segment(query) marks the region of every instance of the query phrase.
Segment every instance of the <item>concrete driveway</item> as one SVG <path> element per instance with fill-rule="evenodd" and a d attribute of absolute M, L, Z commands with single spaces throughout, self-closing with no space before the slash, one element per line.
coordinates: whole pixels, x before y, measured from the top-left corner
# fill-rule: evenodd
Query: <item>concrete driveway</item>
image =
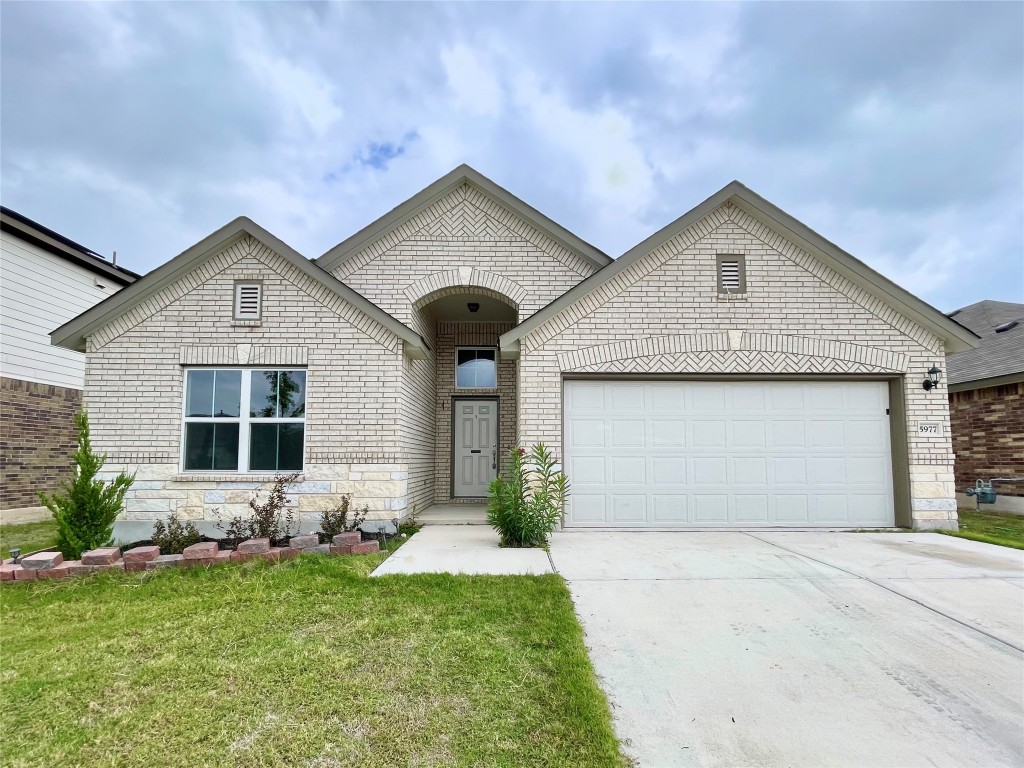
<path fill-rule="evenodd" d="M 1022 766 L 1024 755 L 1024 552 L 934 534 L 772 533 L 637 533 L 561 532 L 554 535 L 550 554 L 556 569 L 568 581 L 594 665 L 611 702 L 617 733 L 641 767 L 679 766 Z"/>

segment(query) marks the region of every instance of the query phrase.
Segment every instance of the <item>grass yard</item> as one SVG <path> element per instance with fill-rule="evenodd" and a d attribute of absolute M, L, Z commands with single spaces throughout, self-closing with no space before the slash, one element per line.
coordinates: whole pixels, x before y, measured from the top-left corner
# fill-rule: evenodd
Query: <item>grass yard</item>
<path fill-rule="evenodd" d="M 0 593 L 0 765 L 187 766 L 617 766 L 626 764 L 612 731 L 608 706 L 590 665 L 566 587 L 559 577 L 460 577 L 436 575 L 366 578 L 382 556 L 336 558 L 305 556 L 277 566 L 256 562 L 215 568 L 101 575 L 59 582 L 5 584 Z"/>
<path fill-rule="evenodd" d="M 940 531 L 941 533 L 998 545 L 1020 549 L 1024 549 L 1024 516 L 982 511 L 978 512 L 972 509 L 959 509 L 959 532 Z"/>
<path fill-rule="evenodd" d="M 0 550 L 3 558 L 9 557 L 9 550 L 13 547 L 20 548 L 23 554 L 42 549 L 55 546 L 57 541 L 57 531 L 56 522 L 51 519 L 46 521 L 20 524 L 0 525 Z"/>

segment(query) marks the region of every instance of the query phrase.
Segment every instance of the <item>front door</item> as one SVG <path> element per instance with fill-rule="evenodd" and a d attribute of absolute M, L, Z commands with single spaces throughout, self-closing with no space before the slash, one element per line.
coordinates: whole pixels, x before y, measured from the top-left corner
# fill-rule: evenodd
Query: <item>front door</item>
<path fill-rule="evenodd" d="M 497 476 L 497 438 L 498 400 L 458 399 L 454 401 L 453 458 L 453 496 L 458 497 L 487 497 L 489 483 Z"/>

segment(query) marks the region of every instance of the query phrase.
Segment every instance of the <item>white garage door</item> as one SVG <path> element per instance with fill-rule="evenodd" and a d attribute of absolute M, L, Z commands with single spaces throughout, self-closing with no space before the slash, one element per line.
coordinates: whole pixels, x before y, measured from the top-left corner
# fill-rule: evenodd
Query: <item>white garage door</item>
<path fill-rule="evenodd" d="M 572 486 L 565 524 L 583 527 L 698 527 L 827 526 L 850 527 L 893 526 L 894 518 L 887 385 L 883 382 L 774 381 L 719 382 L 615 380 L 572 380 L 564 384 L 566 466 Z"/>

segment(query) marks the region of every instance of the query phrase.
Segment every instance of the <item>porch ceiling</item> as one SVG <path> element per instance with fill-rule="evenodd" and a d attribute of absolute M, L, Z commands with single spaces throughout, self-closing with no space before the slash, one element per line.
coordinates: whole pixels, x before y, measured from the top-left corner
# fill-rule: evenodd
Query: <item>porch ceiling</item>
<path fill-rule="evenodd" d="M 509 305 L 492 297 L 467 292 L 463 294 L 445 296 L 430 303 L 424 309 L 436 322 L 517 322 L 517 314 L 515 309 Z M 476 312 L 471 312 L 468 307 L 469 302 L 480 305 Z"/>

